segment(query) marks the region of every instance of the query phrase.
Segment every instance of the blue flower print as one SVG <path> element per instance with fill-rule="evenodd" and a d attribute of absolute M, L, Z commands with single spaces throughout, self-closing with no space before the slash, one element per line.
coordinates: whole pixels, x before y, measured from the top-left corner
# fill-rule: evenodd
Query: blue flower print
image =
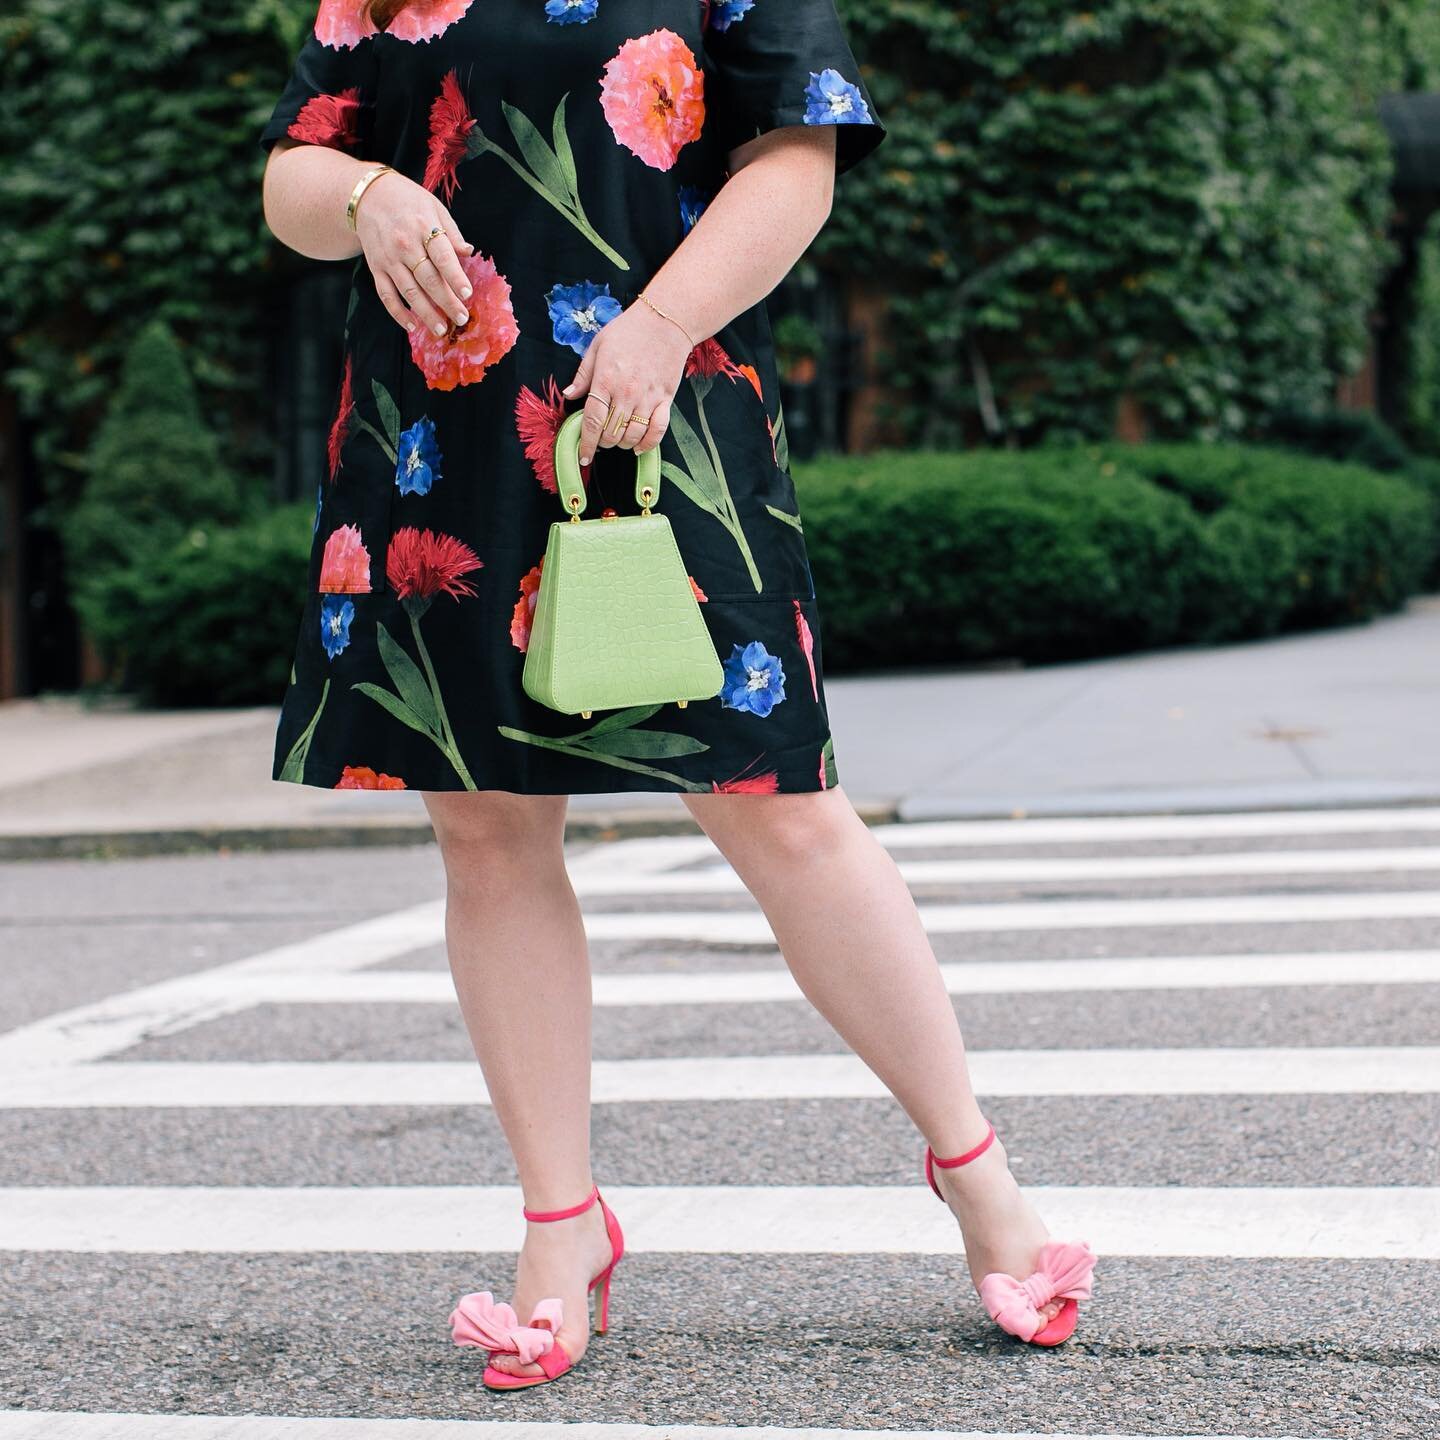
<path fill-rule="evenodd" d="M 708 206 L 712 197 L 698 187 L 689 185 L 679 187 L 678 197 L 684 233 L 688 235 Z"/>
<path fill-rule="evenodd" d="M 349 645 L 350 638 L 350 626 L 355 614 L 353 602 L 337 595 L 327 595 L 323 601 L 320 619 L 321 639 L 328 657 L 332 660 Z"/>
<path fill-rule="evenodd" d="M 396 484 L 402 494 L 428 494 L 434 481 L 441 478 L 442 456 L 437 442 L 434 422 L 427 417 L 423 417 L 400 435 L 396 473 Z"/>
<path fill-rule="evenodd" d="M 709 26 L 716 31 L 725 31 L 733 24 L 741 20 L 753 7 L 756 0 L 711 0 L 709 15 Z"/>
<path fill-rule="evenodd" d="M 819 73 L 811 72 L 811 79 L 806 89 L 807 109 L 804 119 L 806 124 L 871 124 L 870 111 L 858 87 L 846 81 L 838 71 L 831 67 Z"/>
<path fill-rule="evenodd" d="M 594 19 L 598 11 L 599 0 L 546 0 L 545 9 L 548 21 L 557 24 L 582 24 Z"/>
<path fill-rule="evenodd" d="M 733 643 L 731 656 L 723 663 L 724 681 L 720 692 L 722 707 L 748 711 L 760 717 L 768 716 L 775 705 L 785 700 L 784 673 L 779 658 L 768 653 L 762 642 L 755 640 L 742 647 L 739 643 Z"/>
<path fill-rule="evenodd" d="M 602 284 L 585 281 L 572 286 L 555 285 L 546 296 L 553 327 L 553 337 L 557 343 L 568 346 L 582 356 L 601 328 L 622 313 L 622 304 L 610 295 L 608 283 Z"/>

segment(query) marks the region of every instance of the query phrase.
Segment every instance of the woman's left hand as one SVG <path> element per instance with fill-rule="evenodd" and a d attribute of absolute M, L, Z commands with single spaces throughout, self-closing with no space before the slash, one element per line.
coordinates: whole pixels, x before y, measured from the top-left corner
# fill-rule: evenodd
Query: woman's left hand
<path fill-rule="evenodd" d="M 600 330 L 587 349 L 573 382 L 562 391 L 567 399 L 586 396 L 579 448 L 580 464 L 589 464 L 597 448 L 621 447 L 642 454 L 658 445 L 669 427 L 671 402 L 682 380 L 691 347 L 679 327 L 638 300 Z"/>

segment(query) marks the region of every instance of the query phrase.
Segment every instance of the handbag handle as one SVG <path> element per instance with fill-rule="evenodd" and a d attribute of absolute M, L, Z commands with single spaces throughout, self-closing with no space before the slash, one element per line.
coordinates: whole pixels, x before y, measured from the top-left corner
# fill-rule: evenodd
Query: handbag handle
<path fill-rule="evenodd" d="M 572 516 L 576 518 L 586 509 L 587 497 L 580 473 L 579 452 L 580 434 L 584 419 L 583 409 L 570 414 L 559 428 L 555 443 L 555 466 L 561 503 Z M 656 446 L 636 457 L 635 497 L 638 504 L 646 511 L 658 502 L 661 477 L 660 447 Z"/>

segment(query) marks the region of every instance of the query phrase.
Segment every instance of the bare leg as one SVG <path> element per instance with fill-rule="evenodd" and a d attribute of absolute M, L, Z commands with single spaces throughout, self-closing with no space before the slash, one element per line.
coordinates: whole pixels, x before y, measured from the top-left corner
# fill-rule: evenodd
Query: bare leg
<path fill-rule="evenodd" d="M 839 786 L 825 791 L 771 795 L 687 794 L 684 802 L 762 907 L 790 970 L 804 994 L 893 1094 L 939 1157 L 960 1154 L 984 1138 L 987 1126 L 973 1093 L 961 1031 L 913 899 L 893 859 L 859 817 Z M 1003 1144 L 998 1139 L 982 1156 L 963 1167 L 936 1170 L 937 1182 L 960 1223 L 972 1279 L 997 1270 L 1022 1278 L 1032 1271 L 1048 1230 L 1010 1174 Z M 1042 1322 L 1057 1314 L 1062 1303 L 1054 1300 L 1040 1311 Z"/>
<path fill-rule="evenodd" d="M 566 796 L 423 791 L 448 876 L 445 933 L 449 960 L 462 1012 L 496 1114 L 514 1156 L 525 1204 L 536 1211 L 566 1208 L 585 1198 L 593 1183 L 590 1162 L 591 985 L 585 931 L 562 857 Z M 589 1340 L 586 1284 L 611 1256 L 600 1207 L 596 1205 L 577 1217 L 527 1225 L 512 1302 L 523 1325 L 538 1299 L 560 1296 L 565 1322 L 556 1336 L 577 1361 Z M 539 1365 L 519 1365 L 514 1355 L 497 1355 L 494 1365 L 517 1374 L 541 1374 Z"/>

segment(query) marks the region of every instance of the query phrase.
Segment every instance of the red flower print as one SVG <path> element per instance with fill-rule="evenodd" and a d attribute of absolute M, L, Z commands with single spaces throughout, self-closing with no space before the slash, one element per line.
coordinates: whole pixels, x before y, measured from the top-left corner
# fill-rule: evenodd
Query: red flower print
<path fill-rule="evenodd" d="M 372 767 L 347 765 L 343 769 L 341 777 L 333 788 L 340 790 L 403 790 L 407 788 L 404 779 L 383 772 L 377 773 Z"/>
<path fill-rule="evenodd" d="M 547 379 L 543 398 L 527 386 L 522 386 L 516 400 L 515 413 L 518 434 L 541 488 L 551 494 L 559 493 L 554 461 L 554 451 L 556 436 L 566 416 L 564 401 L 554 376 Z M 591 465 L 581 466 L 582 483 L 588 487 Z"/>
<path fill-rule="evenodd" d="M 348 436 L 354 409 L 353 390 L 353 357 L 347 352 L 336 416 L 329 433 L 328 446 L 329 478 L 331 482 L 335 480 L 340 466 L 343 447 Z"/>
<path fill-rule="evenodd" d="M 749 764 L 727 781 L 712 781 L 712 793 L 748 793 L 752 794 L 779 793 L 778 771 L 760 773 L 745 777 L 744 770 L 757 763 L 761 757 L 757 755 Z"/>
<path fill-rule="evenodd" d="M 522 578 L 520 584 L 520 596 L 514 608 L 510 630 L 510 637 L 513 645 L 522 652 L 527 652 L 544 562 L 543 559 Z"/>
<path fill-rule="evenodd" d="M 757 369 L 752 365 L 745 364 L 737 366 L 738 370 L 750 383 L 763 404 L 764 399 L 761 381 Z"/>
<path fill-rule="evenodd" d="M 816 672 L 813 656 L 813 639 L 810 627 L 802 611 L 800 601 L 796 598 L 793 602 L 797 637 L 808 664 L 814 698 L 819 700 Z"/>
<path fill-rule="evenodd" d="M 700 136 L 705 118 L 704 77 L 691 50 L 677 33 L 663 28 L 626 41 L 606 66 L 601 85 L 601 106 L 618 142 L 652 167 L 663 171 L 673 168 L 682 147 Z"/>
<path fill-rule="evenodd" d="M 370 0 L 321 0 L 313 32 L 321 43 L 331 48 L 355 48 L 364 38 L 377 33 L 377 29 L 370 12 Z"/>
<path fill-rule="evenodd" d="M 456 72 L 453 68 L 443 79 L 441 91 L 433 103 L 430 118 L 429 152 L 423 183 L 425 188 L 441 195 L 448 206 L 458 186 L 457 167 L 466 158 L 468 135 L 477 122 L 470 112 Z"/>
<path fill-rule="evenodd" d="M 511 302 L 511 284 L 498 272 L 492 259 L 477 253 L 458 261 L 474 289 L 467 303 L 469 318 L 462 326 L 451 325 L 445 336 L 438 336 L 421 324 L 410 335 L 411 356 L 424 375 L 429 389 L 447 391 L 482 380 L 489 369 L 513 348 L 520 334 Z"/>
<path fill-rule="evenodd" d="M 320 94 L 307 101 L 286 133 L 297 140 L 339 149 L 355 149 L 359 143 L 358 123 L 360 103 L 360 89 L 353 87 L 336 94 Z"/>
<path fill-rule="evenodd" d="M 702 602 L 706 601 L 708 598 L 695 580 L 693 576 L 686 575 L 691 585 L 697 601 Z"/>
<path fill-rule="evenodd" d="M 713 378 L 721 374 L 733 379 L 743 374 L 741 368 L 735 365 L 726 351 L 715 339 L 710 338 L 703 341 L 692 350 L 687 360 L 684 373 L 686 377 Z"/>
<path fill-rule="evenodd" d="M 367 593 L 371 591 L 370 574 L 371 556 L 363 543 L 359 528 L 351 523 L 339 527 L 330 534 L 325 545 L 318 588 L 321 592 L 338 593 Z"/>
<path fill-rule="evenodd" d="M 396 529 L 389 543 L 386 560 L 386 575 L 398 597 L 403 600 L 412 597 L 431 600 L 442 592 L 457 598 L 476 593 L 471 583 L 463 580 L 462 576 L 481 567 L 482 563 L 471 548 L 458 538 L 411 526 Z"/>

